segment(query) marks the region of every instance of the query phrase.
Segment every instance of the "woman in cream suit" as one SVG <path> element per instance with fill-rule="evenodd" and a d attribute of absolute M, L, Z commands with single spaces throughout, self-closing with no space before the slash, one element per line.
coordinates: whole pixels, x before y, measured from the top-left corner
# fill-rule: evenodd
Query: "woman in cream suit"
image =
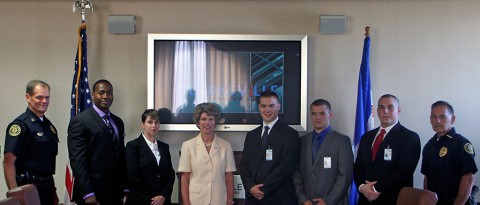
<path fill-rule="evenodd" d="M 178 171 L 182 172 L 181 177 L 181 193 L 184 205 L 229 205 L 233 204 L 233 172 L 236 170 L 232 148 L 230 143 L 217 136 L 214 131 L 216 124 L 220 121 L 221 115 L 219 108 L 215 104 L 209 103 L 203 103 L 196 106 L 193 112 L 193 117 L 196 124 L 200 130 L 200 134 L 196 137 L 183 143 L 182 145 Z"/>

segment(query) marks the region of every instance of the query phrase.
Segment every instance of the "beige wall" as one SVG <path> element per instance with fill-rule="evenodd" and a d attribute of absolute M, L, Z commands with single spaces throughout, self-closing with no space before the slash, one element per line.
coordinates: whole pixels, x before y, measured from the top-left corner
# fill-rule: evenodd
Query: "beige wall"
<path fill-rule="evenodd" d="M 468 137 L 479 151 L 480 144 L 477 117 L 480 112 L 478 89 L 480 85 L 480 12 L 480 1 L 452 0 L 411 0 L 395 1 L 391 0 L 285 1 L 246 1 L 242 0 L 206 1 L 163 1 L 141 0 L 132 1 L 112 0 L 92 0 L 95 8 L 94 13 L 88 13 L 88 52 L 91 84 L 101 78 L 109 79 L 115 87 L 115 101 L 111 110 L 125 120 L 128 141 L 140 134 L 139 115 L 146 108 L 147 46 L 147 33 L 256 34 L 300 34 L 309 36 L 309 55 L 308 103 L 317 98 L 326 98 L 332 103 L 335 116 L 331 126 L 343 133 L 353 136 L 358 74 L 361 56 L 365 26 L 372 26 L 371 61 L 371 73 L 374 102 L 384 93 L 393 93 L 400 99 L 402 108 L 400 119 L 402 124 L 419 133 L 423 145 L 433 134 L 428 120 L 430 103 L 440 99 L 450 101 L 456 110 L 458 131 Z M 70 104 L 70 89 L 77 38 L 76 31 L 80 23 L 79 13 L 71 13 L 72 1 L 61 0 L 23 0 L 11 1 L 1 0 L 0 5 L 0 83 L 2 100 L 0 104 L 0 144 L 4 143 L 5 129 L 9 122 L 25 109 L 24 91 L 26 83 L 31 79 L 41 79 L 50 82 L 52 98 L 47 116 L 54 122 L 60 134 L 60 152 L 57 158 L 57 173 L 54 178 L 62 196 L 65 165 L 67 160 L 66 135 Z M 107 16 L 120 14 L 135 15 L 137 19 L 137 31 L 135 35 L 108 35 Z M 347 33 L 342 35 L 319 35 L 319 15 L 347 15 Z M 170 144 L 175 169 L 178 164 L 178 151 L 182 142 L 195 136 L 197 132 L 162 132 L 161 139 Z M 222 133 L 218 134 L 232 142 L 235 150 L 242 150 L 245 132 Z M 415 177 L 415 186 L 420 188 L 423 178 L 418 167 Z M 3 177 L 0 181 L 0 193 L 7 191 Z"/>

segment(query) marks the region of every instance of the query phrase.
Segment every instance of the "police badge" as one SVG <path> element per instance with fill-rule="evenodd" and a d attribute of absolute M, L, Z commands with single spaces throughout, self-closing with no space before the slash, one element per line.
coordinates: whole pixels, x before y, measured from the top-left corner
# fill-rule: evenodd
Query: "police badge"
<path fill-rule="evenodd" d="M 441 157 L 443 157 L 447 154 L 448 150 L 446 147 L 442 147 L 440 150 L 439 155 Z"/>

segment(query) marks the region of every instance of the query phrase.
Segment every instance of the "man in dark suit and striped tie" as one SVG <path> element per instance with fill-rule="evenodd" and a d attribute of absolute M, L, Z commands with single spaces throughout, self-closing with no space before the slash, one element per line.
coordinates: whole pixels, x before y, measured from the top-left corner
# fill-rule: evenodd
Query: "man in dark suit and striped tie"
<path fill-rule="evenodd" d="M 240 165 L 241 176 L 244 187 L 247 191 L 246 205 L 274 205 L 291 205 L 297 203 L 293 183 L 292 177 L 299 159 L 299 136 L 297 131 L 285 124 L 281 123 L 278 117 L 280 106 L 278 95 L 272 91 L 268 90 L 261 93 L 258 107 L 263 121 L 263 125 L 247 133 L 242 158 Z"/>
<path fill-rule="evenodd" d="M 122 203 L 123 193 L 127 179 L 124 140 L 125 134 L 123 121 L 118 117 L 110 112 L 109 108 L 113 102 L 113 86 L 108 80 L 99 80 L 93 86 L 93 92 L 92 94 L 94 105 L 88 109 L 75 116 L 71 121 L 68 128 L 68 148 L 71 165 L 75 179 L 73 193 L 73 200 L 78 204 L 102 204 L 117 205 Z"/>

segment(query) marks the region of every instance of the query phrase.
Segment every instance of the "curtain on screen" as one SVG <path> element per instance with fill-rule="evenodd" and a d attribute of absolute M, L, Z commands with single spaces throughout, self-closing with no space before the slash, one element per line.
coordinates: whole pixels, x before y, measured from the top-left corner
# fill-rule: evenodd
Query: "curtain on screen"
<path fill-rule="evenodd" d="M 216 48 L 213 44 L 202 41 L 161 41 L 155 45 L 155 108 L 161 108 L 165 107 L 170 109 L 174 112 L 178 112 L 179 108 L 186 108 L 188 103 L 188 99 L 192 99 L 192 95 L 194 95 L 194 105 L 204 102 L 213 102 L 218 104 L 222 109 L 232 107 L 229 103 L 232 93 L 234 94 L 233 99 L 237 100 L 241 98 L 239 103 L 241 108 L 233 111 L 234 112 L 244 109 L 248 112 L 251 104 L 250 95 L 250 56 L 249 52 L 231 52 Z M 183 110 L 187 112 L 191 111 L 187 109 Z"/>

